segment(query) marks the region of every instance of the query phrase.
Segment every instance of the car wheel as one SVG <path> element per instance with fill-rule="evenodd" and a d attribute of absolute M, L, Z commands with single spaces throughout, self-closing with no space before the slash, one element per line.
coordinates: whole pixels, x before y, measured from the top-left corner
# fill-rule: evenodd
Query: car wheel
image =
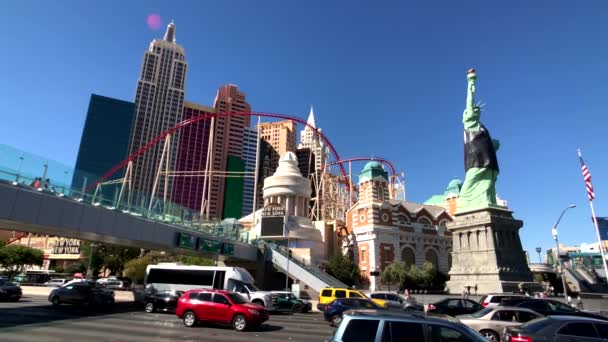
<path fill-rule="evenodd" d="M 338 314 L 335 314 L 331 317 L 330 322 L 331 326 L 337 327 L 340 323 L 342 319 L 342 315 Z"/>
<path fill-rule="evenodd" d="M 185 326 L 190 327 L 194 327 L 197 321 L 196 316 L 193 311 L 188 311 L 184 314 L 183 318 L 183 322 Z"/>
<path fill-rule="evenodd" d="M 244 331 L 247 327 L 247 323 L 246 318 L 244 315 L 238 314 L 233 319 L 233 326 L 235 330 L 240 331 Z"/>
<path fill-rule="evenodd" d="M 151 313 L 155 312 L 156 308 L 155 308 L 153 303 L 151 302 L 147 302 L 145 306 L 145 312 L 150 313 Z"/>
<path fill-rule="evenodd" d="M 60 300 L 58 296 L 56 296 L 52 298 L 51 302 L 54 307 L 56 307 L 60 305 L 61 304 Z"/>
<path fill-rule="evenodd" d="M 483 330 L 479 332 L 483 337 L 490 341 L 497 342 L 501 341 L 500 340 L 499 337 L 497 333 L 491 330 Z"/>
<path fill-rule="evenodd" d="M 293 308 L 293 312 L 296 313 L 302 313 L 303 311 L 303 305 L 299 304 L 295 304 Z"/>

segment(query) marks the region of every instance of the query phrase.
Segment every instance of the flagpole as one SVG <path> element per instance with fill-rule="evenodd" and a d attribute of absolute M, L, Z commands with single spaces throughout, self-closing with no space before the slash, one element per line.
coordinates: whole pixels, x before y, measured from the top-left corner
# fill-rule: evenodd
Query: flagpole
<path fill-rule="evenodd" d="M 606 262 L 604 248 L 599 231 L 599 228 L 593 204 L 593 202 L 591 201 L 589 202 L 592 214 L 593 221 L 594 223 L 599 245 L 602 261 L 602 262 L 608 282 L 608 266 Z"/>
<path fill-rule="evenodd" d="M 591 183 L 591 176 L 588 169 L 584 163 L 582 158 L 582 154 L 580 149 L 578 149 L 578 155 L 581 162 L 582 167 L 583 175 L 586 185 L 588 194 L 588 198 L 592 214 L 592 218 L 595 228 L 596 233 L 598 240 L 599 247 L 602 260 L 602 265 L 604 269 L 607 282 L 608 280 L 608 266 L 606 262 L 604 250 L 599 230 L 599 226 L 597 220 L 593 204 L 594 195 L 593 190 Z"/>

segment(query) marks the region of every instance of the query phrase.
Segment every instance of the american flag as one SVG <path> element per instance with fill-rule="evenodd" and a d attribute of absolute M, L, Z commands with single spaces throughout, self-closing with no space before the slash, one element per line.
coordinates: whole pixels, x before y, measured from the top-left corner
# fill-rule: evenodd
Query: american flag
<path fill-rule="evenodd" d="M 579 158 L 581 163 L 581 167 L 582 173 L 585 183 L 589 201 L 592 201 L 595 197 L 593 187 L 591 181 L 591 175 L 586 165 L 583 160 L 579 150 Z"/>

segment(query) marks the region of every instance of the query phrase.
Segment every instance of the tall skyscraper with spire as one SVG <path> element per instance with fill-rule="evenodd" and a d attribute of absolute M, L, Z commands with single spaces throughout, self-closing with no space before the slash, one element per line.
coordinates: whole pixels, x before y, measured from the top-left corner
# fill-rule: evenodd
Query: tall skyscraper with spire
<path fill-rule="evenodd" d="M 318 135 L 309 125 L 321 131 L 321 129 L 316 127 L 316 125 L 313 108 L 311 105 L 309 116 L 307 122 L 308 125 L 300 132 L 300 143 L 298 146 L 299 149 L 306 148 L 310 149 L 315 158 L 314 165 L 314 169 L 318 171 L 322 169 L 324 164 L 328 161 L 329 149 L 325 145 Z"/>
<path fill-rule="evenodd" d="M 187 64 L 183 47 L 175 43 L 175 26 L 172 21 L 167 28 L 163 39 L 154 39 L 150 44 L 148 49 L 144 54 L 143 63 L 139 77 L 135 99 L 135 111 L 131 131 L 128 154 L 134 153 L 167 129 L 182 121 L 184 108 L 185 87 Z M 137 192 L 133 199 L 136 204 L 143 204 L 151 195 L 155 177 L 158 169 L 164 145 L 161 141 L 134 160 L 132 172 L 132 180 L 134 188 Z M 180 134 L 176 132 L 171 138 L 171 143 L 167 151 L 170 170 L 174 170 Z M 164 184 L 164 178 L 160 177 L 156 192 L 158 197 L 162 198 L 165 192 L 169 199 L 172 192 L 172 184 Z"/>

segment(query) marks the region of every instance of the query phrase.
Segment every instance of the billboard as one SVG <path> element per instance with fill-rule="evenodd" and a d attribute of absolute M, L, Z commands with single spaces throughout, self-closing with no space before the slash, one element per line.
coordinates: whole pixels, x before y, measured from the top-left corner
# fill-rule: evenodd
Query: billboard
<path fill-rule="evenodd" d="M 184 233 L 180 233 L 178 244 L 179 247 L 189 249 L 196 249 L 197 245 L 198 239 L 197 237 L 189 234 Z"/>
<path fill-rule="evenodd" d="M 598 226 L 600 238 L 603 241 L 608 240 L 608 217 L 597 217 L 596 215 L 596 218 Z"/>
<path fill-rule="evenodd" d="M 221 244 L 219 241 L 209 240 L 211 239 L 200 238 L 199 241 L 199 251 L 206 252 L 215 253 L 219 253 L 220 251 Z"/>
<path fill-rule="evenodd" d="M 275 203 L 271 203 L 264 207 L 262 211 L 261 227 L 261 231 L 260 233 L 261 237 L 280 237 L 284 236 L 285 214 L 285 209 L 282 205 Z"/>

